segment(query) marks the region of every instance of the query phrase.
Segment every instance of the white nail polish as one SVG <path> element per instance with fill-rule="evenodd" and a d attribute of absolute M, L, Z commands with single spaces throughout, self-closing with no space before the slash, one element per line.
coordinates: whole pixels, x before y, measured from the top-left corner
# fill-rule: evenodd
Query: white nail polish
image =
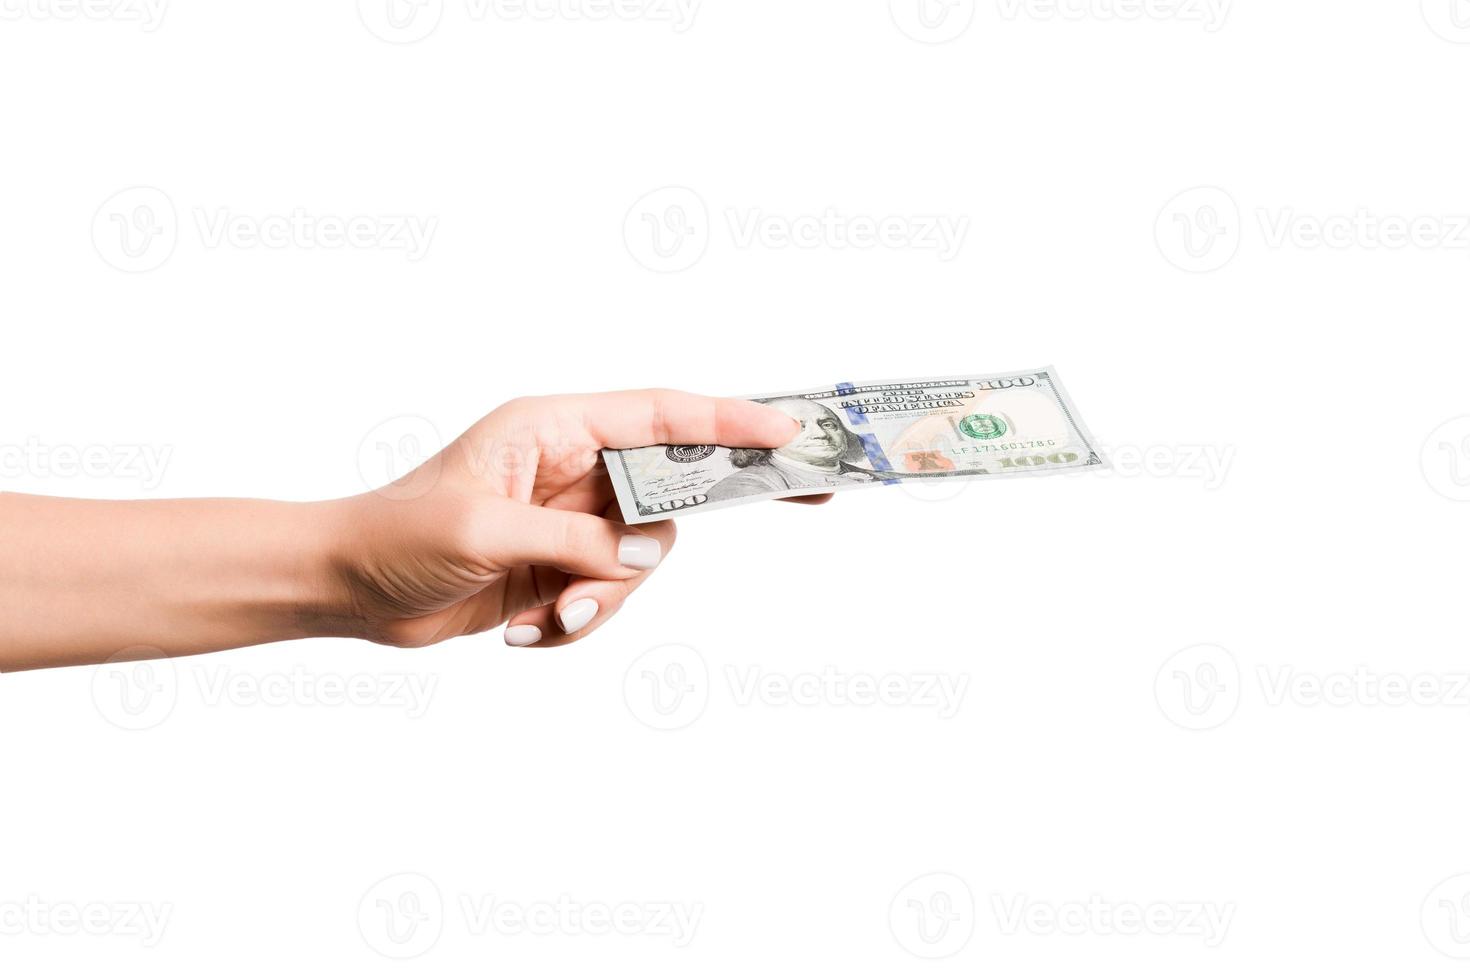
<path fill-rule="evenodd" d="M 618 555 L 618 562 L 625 567 L 643 570 L 652 569 L 658 565 L 661 559 L 661 545 L 657 540 L 648 536 L 629 534 L 622 537 L 619 544 Z"/>
<path fill-rule="evenodd" d="M 517 647 L 527 646 L 537 642 L 543 637 L 540 629 L 533 625 L 518 625 L 505 628 L 503 636 L 504 641 L 508 646 Z"/>
<path fill-rule="evenodd" d="M 599 605 L 596 600 L 589 598 L 584 598 L 572 602 L 561 611 L 559 618 L 563 631 L 569 634 L 574 633 L 586 626 L 597 614 L 599 610 Z"/>

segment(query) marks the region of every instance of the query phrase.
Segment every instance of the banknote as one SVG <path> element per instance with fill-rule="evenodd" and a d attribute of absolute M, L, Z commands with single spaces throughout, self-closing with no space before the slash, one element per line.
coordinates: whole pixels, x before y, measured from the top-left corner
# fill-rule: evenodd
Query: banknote
<path fill-rule="evenodd" d="M 798 436 L 785 446 L 774 450 L 707 445 L 657 446 L 603 452 L 625 523 L 638 524 L 756 501 L 923 481 L 1052 474 L 1108 465 L 1052 367 L 1032 371 L 859 383 L 842 382 L 814 389 L 746 397 L 784 411 L 802 423 Z"/>

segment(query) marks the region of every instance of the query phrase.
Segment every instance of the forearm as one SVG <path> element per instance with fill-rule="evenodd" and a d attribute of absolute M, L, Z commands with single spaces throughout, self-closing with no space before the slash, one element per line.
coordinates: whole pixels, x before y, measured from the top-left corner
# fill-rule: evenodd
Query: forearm
<path fill-rule="evenodd" d="M 316 635 L 342 635 L 352 632 L 350 617 L 336 570 L 344 520 L 340 503 L 296 503 L 226 499 L 143 501 L 96 501 L 4 494 L 0 494 L 0 671 L 99 662 L 136 647 L 155 648 L 168 657 Z"/>

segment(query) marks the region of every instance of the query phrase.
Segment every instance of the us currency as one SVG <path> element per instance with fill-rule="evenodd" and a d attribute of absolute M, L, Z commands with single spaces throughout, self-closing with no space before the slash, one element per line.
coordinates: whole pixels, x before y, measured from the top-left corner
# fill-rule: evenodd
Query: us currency
<path fill-rule="evenodd" d="M 802 424 L 797 437 L 776 450 L 715 446 L 656 446 L 603 452 L 625 523 L 638 524 L 759 501 L 924 481 L 1046 475 L 1108 465 L 1052 367 L 1017 373 L 836 384 L 820 388 L 749 397 L 789 414 Z"/>

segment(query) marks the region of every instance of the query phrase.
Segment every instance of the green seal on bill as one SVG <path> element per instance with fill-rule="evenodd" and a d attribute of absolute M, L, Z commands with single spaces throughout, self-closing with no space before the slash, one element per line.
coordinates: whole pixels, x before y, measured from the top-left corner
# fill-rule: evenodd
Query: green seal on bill
<path fill-rule="evenodd" d="M 978 440 L 989 440 L 1001 437 L 1007 432 L 1007 427 L 1004 421 L 996 416 L 985 414 L 973 414 L 959 421 L 959 428 L 965 435 Z"/>

